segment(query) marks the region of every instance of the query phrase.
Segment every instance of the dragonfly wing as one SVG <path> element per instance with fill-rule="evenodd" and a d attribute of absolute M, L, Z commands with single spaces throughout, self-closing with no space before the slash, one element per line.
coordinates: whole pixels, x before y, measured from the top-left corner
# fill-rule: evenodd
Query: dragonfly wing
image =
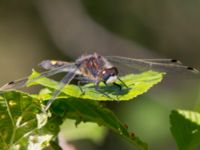
<path fill-rule="evenodd" d="M 69 62 L 64 61 L 54 60 L 43 60 L 42 62 L 38 64 L 39 66 L 47 70 L 55 69 L 56 68 L 57 68 L 65 65 L 74 64 Z"/>
<path fill-rule="evenodd" d="M 74 77 L 75 77 L 76 73 L 76 71 L 79 69 L 77 69 L 73 72 L 71 72 L 67 73 L 57 86 L 55 91 L 53 92 L 52 97 L 48 102 L 46 106 L 45 110 L 48 110 L 51 105 L 54 101 L 57 96 L 61 93 L 61 91 L 65 86 L 65 85 L 69 84 Z"/>
<path fill-rule="evenodd" d="M 17 89 L 25 86 L 27 81 L 28 81 L 28 78 L 26 77 L 24 78 L 12 81 L 8 83 L 7 83 L 1 87 L 0 86 L 0 91 L 4 91 L 12 89 Z"/>
<path fill-rule="evenodd" d="M 76 65 L 71 63 L 72 64 L 68 64 L 55 68 L 48 71 L 44 72 L 41 73 L 40 76 L 37 77 L 33 79 L 29 80 L 28 77 L 27 77 L 20 79 L 12 81 L 6 84 L 1 87 L 0 86 L 0 91 L 14 89 L 16 89 L 24 87 L 27 85 L 27 82 L 30 83 L 37 80 L 38 79 L 39 79 L 43 77 L 49 77 L 61 72 L 66 72 L 67 70 L 70 71 L 68 70 L 72 71 L 76 69 L 77 68 Z"/>
<path fill-rule="evenodd" d="M 178 60 L 174 59 L 142 59 L 145 61 L 151 62 L 158 63 L 171 64 L 182 65 L 182 62 Z"/>
<path fill-rule="evenodd" d="M 149 70 L 162 71 L 169 73 L 179 73 L 194 74 L 198 74 L 199 76 L 199 72 L 197 69 L 183 65 L 180 61 L 169 59 L 137 59 L 124 57 L 118 56 L 107 56 L 106 58 L 112 63 L 118 65 L 124 65 L 129 67 L 133 69 L 132 71 L 134 70 L 145 71 Z"/>
<path fill-rule="evenodd" d="M 76 68 L 74 63 L 70 62 L 55 60 L 46 60 L 42 61 L 40 64 L 39 62 L 39 66 L 47 70 L 50 70 L 55 69 L 59 67 L 63 68 L 62 69 L 62 72 L 74 72 L 75 67 Z M 81 74 L 80 71 L 79 72 L 77 69 L 76 74 Z"/>

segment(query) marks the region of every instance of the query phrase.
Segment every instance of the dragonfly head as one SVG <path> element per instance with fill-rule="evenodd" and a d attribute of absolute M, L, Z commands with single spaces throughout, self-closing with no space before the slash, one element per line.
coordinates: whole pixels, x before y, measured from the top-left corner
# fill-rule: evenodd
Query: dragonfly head
<path fill-rule="evenodd" d="M 118 73 L 118 71 L 116 67 L 110 67 L 112 68 L 107 68 L 102 71 L 102 78 L 103 82 L 107 83 L 105 84 L 110 84 L 114 83 L 117 79 Z"/>

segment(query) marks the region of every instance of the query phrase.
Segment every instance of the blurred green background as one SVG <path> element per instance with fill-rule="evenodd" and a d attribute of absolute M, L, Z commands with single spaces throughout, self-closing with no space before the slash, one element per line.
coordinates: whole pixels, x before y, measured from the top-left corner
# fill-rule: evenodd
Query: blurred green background
<path fill-rule="evenodd" d="M 8 0 L 0 0 L 0 66 L 1 70 L 0 77 L 0 83 L 1 85 L 11 80 L 26 76 L 30 74 L 32 68 L 37 68 L 37 64 L 44 59 L 52 59 L 73 60 L 84 53 L 98 52 L 103 55 L 118 55 L 139 58 L 176 58 L 187 64 L 198 68 L 200 64 L 199 58 L 200 54 L 200 1 L 194 0 L 190 1 L 184 0 L 181 1 L 177 0 L 172 1 L 162 0 L 100 0 L 98 1 L 90 0 Z M 199 81 L 195 79 L 181 79 L 177 73 L 175 76 L 164 81 L 150 90 L 149 92 L 139 97 L 134 101 L 119 103 L 109 103 L 108 106 L 115 111 L 121 120 L 129 126 L 129 129 L 134 131 L 142 139 L 149 144 L 149 150 L 176 150 L 177 146 L 170 132 L 169 115 L 171 110 L 179 108 L 187 109 L 200 110 L 200 94 Z M 119 150 L 123 149 L 130 150 L 135 148 L 130 144 L 114 134 L 99 128 L 95 127 L 94 133 L 98 130 L 99 134 L 76 141 L 67 141 L 71 144 L 65 149 L 74 150 L 99 150 L 103 149 L 108 150 L 112 149 Z M 91 131 L 79 131 L 76 133 L 68 134 L 72 125 L 71 121 L 67 121 L 63 126 L 63 138 L 68 139 L 71 135 L 83 133 L 89 136 Z"/>

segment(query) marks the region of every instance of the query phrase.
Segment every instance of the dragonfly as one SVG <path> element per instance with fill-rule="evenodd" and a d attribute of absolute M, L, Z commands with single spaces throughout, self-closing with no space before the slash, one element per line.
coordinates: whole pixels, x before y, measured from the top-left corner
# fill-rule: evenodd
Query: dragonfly
<path fill-rule="evenodd" d="M 95 89 L 105 96 L 109 96 L 99 90 L 99 85 L 102 81 L 106 85 L 113 84 L 121 89 L 123 85 L 128 88 L 124 82 L 120 79 L 119 74 L 119 69 L 115 66 L 119 65 L 125 67 L 125 66 L 129 68 L 134 74 L 134 70 L 143 70 L 141 71 L 150 70 L 169 72 L 175 72 L 181 74 L 186 73 L 199 75 L 199 71 L 197 69 L 187 66 L 183 65 L 180 61 L 173 59 L 138 59 L 119 56 L 103 56 L 96 53 L 91 54 L 85 54 L 76 59 L 74 62 L 70 62 L 57 60 L 46 60 L 42 61 L 39 65 L 47 71 L 42 72 L 39 76 L 29 81 L 27 77 L 9 82 L 0 88 L 0 91 L 2 91 L 24 87 L 29 83 L 44 77 L 49 77 L 62 72 L 66 72 L 66 74 L 63 78 L 58 84 L 56 90 L 52 94 L 51 98 L 48 102 L 44 110 L 47 111 L 56 98 L 61 92 L 64 87 L 71 82 L 74 78 L 78 78 L 78 86 L 82 83 L 91 83 L 91 82 L 95 84 Z M 123 84 L 117 84 L 116 81 L 118 80 Z M 81 92 L 84 94 L 83 88 L 80 88 Z"/>

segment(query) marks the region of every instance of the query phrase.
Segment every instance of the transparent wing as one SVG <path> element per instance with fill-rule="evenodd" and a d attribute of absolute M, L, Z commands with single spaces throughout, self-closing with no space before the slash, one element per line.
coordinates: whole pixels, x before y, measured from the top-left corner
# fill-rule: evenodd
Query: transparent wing
<path fill-rule="evenodd" d="M 29 80 L 27 79 L 29 78 L 25 77 L 23 78 L 9 82 L 4 85 L 1 87 L 0 86 L 0 91 L 3 91 L 13 89 L 17 89 L 25 86 L 27 81 Z"/>
<path fill-rule="evenodd" d="M 115 65 L 124 65 L 129 67 L 132 68 L 132 72 L 135 71 L 144 71 L 148 70 L 163 71 L 169 73 L 178 73 L 191 74 L 195 74 L 199 75 L 199 71 L 197 69 L 183 65 L 180 61 L 175 60 L 171 59 L 137 59 L 124 57 L 118 56 L 107 56 L 108 61 L 109 61 Z"/>
<path fill-rule="evenodd" d="M 47 70 L 51 70 L 62 66 L 67 65 L 74 64 L 69 62 L 57 60 L 43 60 L 42 62 L 38 64 L 39 66 Z"/>
<path fill-rule="evenodd" d="M 58 73 L 63 72 L 71 72 L 75 71 L 77 67 L 76 66 L 74 63 L 69 63 L 71 64 L 66 64 L 56 68 L 50 70 L 45 72 L 42 72 L 41 75 L 31 80 L 28 80 L 28 77 L 27 77 L 20 79 L 12 81 L 6 84 L 1 87 L 0 86 L 0 91 L 14 89 L 16 89 L 24 87 L 27 85 L 27 82 L 31 83 L 32 82 L 43 77 L 49 77 Z"/>
<path fill-rule="evenodd" d="M 51 70 L 59 68 L 59 67 L 62 68 L 62 72 L 74 72 L 74 71 L 76 68 L 75 63 L 65 61 L 55 60 L 46 60 L 42 61 L 40 64 L 39 62 L 39 66 L 47 70 Z M 76 74 L 81 74 L 79 70 L 76 70 Z"/>
<path fill-rule="evenodd" d="M 74 77 L 75 77 L 76 73 L 76 72 L 78 69 L 78 67 L 75 71 L 74 69 L 74 72 L 71 72 L 67 73 L 57 86 L 55 91 L 53 92 L 52 97 L 48 102 L 46 106 L 45 111 L 48 110 L 51 105 L 54 101 L 57 96 L 61 93 L 61 91 L 65 86 L 65 85 L 69 84 Z"/>
<path fill-rule="evenodd" d="M 150 62 L 159 63 L 171 64 L 182 65 L 182 62 L 178 61 L 180 60 L 172 59 L 142 59 L 142 60 Z"/>

